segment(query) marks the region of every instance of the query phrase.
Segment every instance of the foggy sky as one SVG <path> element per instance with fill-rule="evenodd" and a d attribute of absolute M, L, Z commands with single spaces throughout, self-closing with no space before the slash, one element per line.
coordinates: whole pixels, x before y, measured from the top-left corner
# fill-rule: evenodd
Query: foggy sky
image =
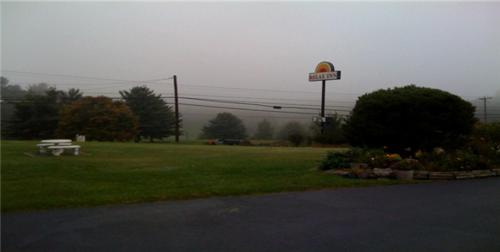
<path fill-rule="evenodd" d="M 342 74 L 342 80 L 328 82 L 327 100 L 350 101 L 360 94 L 378 89 L 413 83 L 418 85 L 443 89 L 470 99 L 485 95 L 493 95 L 500 87 L 500 3 L 343 3 L 339 2 L 317 3 L 167 3 L 2 3 L 1 7 L 1 69 L 41 73 L 52 73 L 129 80 L 147 80 L 169 77 L 175 74 L 179 77 L 180 91 L 185 93 L 261 97 L 287 97 L 293 99 L 319 99 L 320 89 L 319 83 L 308 83 L 307 76 L 321 60 L 331 61 Z M 14 73 L 2 71 L 13 83 L 27 84 L 43 81 L 55 84 L 60 88 L 77 87 L 89 94 L 111 92 L 133 86 L 129 83 L 113 86 L 116 82 L 96 81 Z M 170 81 L 148 85 L 160 92 L 172 93 Z M 275 91 L 211 88 L 205 86 L 271 89 Z"/>

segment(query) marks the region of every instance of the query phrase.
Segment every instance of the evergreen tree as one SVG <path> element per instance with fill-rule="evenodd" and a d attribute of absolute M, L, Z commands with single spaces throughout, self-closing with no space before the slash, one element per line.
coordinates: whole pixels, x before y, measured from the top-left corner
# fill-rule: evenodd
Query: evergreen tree
<path fill-rule="evenodd" d="M 39 93 L 41 89 L 34 91 L 31 88 L 26 95 L 21 100 L 15 101 L 14 114 L 8 128 L 9 134 L 12 138 L 29 139 L 55 138 L 56 132 L 59 120 L 59 113 L 63 106 L 68 104 L 77 99 L 81 98 L 81 93 L 77 90 L 71 91 L 71 99 L 66 92 L 53 88 L 49 88 L 41 96 Z M 45 84 L 37 86 L 47 86 Z"/>
<path fill-rule="evenodd" d="M 201 137 L 204 138 L 211 138 L 234 139 L 242 139 L 246 138 L 247 134 L 246 133 L 246 129 L 242 121 L 237 117 L 230 113 L 224 112 L 225 113 L 220 113 L 213 119 L 209 121 L 209 124 L 203 127 Z"/>
<path fill-rule="evenodd" d="M 156 139 L 160 139 L 168 137 L 175 134 L 175 125 L 176 127 L 175 115 L 170 106 L 158 95 L 154 94 L 154 92 L 145 86 L 133 87 L 130 91 L 119 91 L 128 106 L 139 120 L 139 124 L 138 133 L 135 140 L 139 142 L 141 138 L 146 138 L 153 142 Z"/>
<path fill-rule="evenodd" d="M 0 92 L 1 98 L 1 138 L 4 139 L 12 135 L 10 131 L 14 113 L 15 111 L 15 103 L 22 99 L 27 92 L 18 85 L 14 85 L 10 84 L 8 79 L 2 76 L 0 79 L 1 88 Z"/>
<path fill-rule="evenodd" d="M 272 139 L 274 132 L 274 128 L 272 127 L 270 122 L 264 119 L 260 122 L 259 123 L 257 127 L 257 131 L 255 135 L 256 140 L 257 139 L 261 139 L 265 140 Z"/>

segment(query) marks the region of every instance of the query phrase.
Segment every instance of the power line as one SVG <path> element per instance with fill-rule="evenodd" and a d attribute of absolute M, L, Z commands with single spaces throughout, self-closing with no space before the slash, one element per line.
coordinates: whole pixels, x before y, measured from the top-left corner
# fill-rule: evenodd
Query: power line
<path fill-rule="evenodd" d="M 211 88 L 216 89 L 238 90 L 262 91 L 269 92 L 277 92 L 284 93 L 282 92 L 295 93 L 302 93 L 317 94 L 317 92 L 312 92 L 300 90 L 289 90 L 269 89 L 253 88 L 233 87 L 216 86 L 210 85 L 199 85 L 183 84 L 183 87 Z M 333 94 L 348 95 L 362 95 L 362 93 L 353 93 L 338 92 Z"/>
<path fill-rule="evenodd" d="M 239 114 L 238 117 L 247 118 L 261 118 L 265 119 L 269 118 L 278 119 L 288 119 L 305 120 L 311 120 L 311 117 L 295 117 L 271 116 L 267 115 L 263 116 L 257 116 L 253 115 Z M 196 113 L 189 112 L 185 113 L 182 113 L 182 115 L 191 115 L 189 116 L 202 115 L 209 116 L 208 114 L 200 113 Z"/>
<path fill-rule="evenodd" d="M 212 97 L 220 98 L 224 98 L 245 99 L 251 99 L 269 101 L 273 101 L 273 104 L 281 104 L 279 103 L 274 102 L 276 101 L 298 101 L 311 102 L 315 102 L 318 100 L 316 99 L 303 99 L 281 98 L 277 97 L 273 98 L 264 98 L 260 97 L 242 96 L 231 96 L 215 95 L 201 94 L 185 93 L 184 91 L 184 94 L 192 97 L 205 97 L 214 98 Z M 296 103 L 290 104 L 280 103 L 284 105 L 296 105 L 313 106 L 317 106 L 319 105 L 305 104 L 300 104 Z M 353 104 L 356 102 L 354 101 L 334 101 L 337 103 L 344 103 Z M 351 106 L 347 106 L 335 105 L 336 108 L 337 107 L 353 107 Z M 167 95 L 169 94 L 167 93 L 163 93 Z"/>
<path fill-rule="evenodd" d="M 260 104 L 271 105 L 286 105 L 297 106 L 301 106 L 318 107 L 318 105 L 310 104 L 291 103 L 273 102 L 259 102 Z M 354 106 L 347 106 L 335 105 L 331 105 L 327 107 L 338 107 L 347 108 L 351 108 Z M 193 99 L 196 98 L 201 100 L 203 98 L 193 97 Z M 217 100 L 220 101 L 227 101 L 225 100 Z M 212 100 L 210 99 L 203 99 L 206 100 Z M 244 102 L 248 102 L 246 101 L 241 101 Z M 208 97 L 210 96 L 205 96 Z M 214 100 L 216 100 L 215 98 Z M 252 102 L 251 100 L 250 102 Z"/>
<path fill-rule="evenodd" d="M 163 80 L 169 80 L 173 78 L 174 77 L 163 78 L 146 81 L 136 80 L 128 80 L 109 78 L 94 77 L 86 76 L 73 75 L 65 74 L 43 73 L 33 72 L 22 71 L 10 70 L 1 70 L 2 72 L 6 72 L 24 74 L 36 75 L 51 76 L 56 76 L 69 78 L 82 79 L 96 80 L 109 81 L 130 82 L 130 83 L 145 82 L 155 82 Z"/>
<path fill-rule="evenodd" d="M 191 106 L 209 108 L 217 108 L 224 109 L 241 110 L 245 111 L 264 112 L 277 113 L 290 114 L 294 114 L 313 115 L 317 115 L 315 114 L 303 112 L 295 112 L 283 111 L 263 110 L 257 109 L 243 108 L 231 107 L 219 106 L 205 105 L 186 103 L 179 103 L 179 104 L 187 106 Z"/>
<path fill-rule="evenodd" d="M 319 108 L 304 107 L 298 106 L 277 106 L 272 104 L 254 103 L 245 102 L 233 101 L 226 100 L 208 99 L 189 97 L 178 97 L 181 99 L 193 100 L 205 102 L 224 103 L 231 104 L 248 105 L 257 106 L 276 109 L 289 109 L 310 110 L 318 110 Z M 350 110 L 334 109 L 332 110 L 334 110 L 346 112 L 350 112 Z"/>

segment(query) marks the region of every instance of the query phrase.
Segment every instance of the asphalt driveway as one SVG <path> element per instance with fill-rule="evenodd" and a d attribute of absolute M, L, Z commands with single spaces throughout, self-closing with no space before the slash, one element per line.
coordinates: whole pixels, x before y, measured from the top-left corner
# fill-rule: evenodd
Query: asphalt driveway
<path fill-rule="evenodd" d="M 2 214 L 2 251 L 500 251 L 500 178 L 476 180 L 435 182 L 428 184 L 385 186 L 272 194 L 253 196 L 229 197 L 78 209 L 70 209 L 23 213 Z"/>

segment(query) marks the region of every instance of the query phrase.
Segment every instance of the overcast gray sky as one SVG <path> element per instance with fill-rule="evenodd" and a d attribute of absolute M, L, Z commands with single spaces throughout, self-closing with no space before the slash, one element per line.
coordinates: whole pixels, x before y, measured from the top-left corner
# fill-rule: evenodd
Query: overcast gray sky
<path fill-rule="evenodd" d="M 2 2 L 1 7 L 1 73 L 15 83 L 27 84 L 42 81 L 57 84 L 61 88 L 76 86 L 90 94 L 101 92 L 110 92 L 134 85 L 110 81 L 99 81 L 7 72 L 14 71 L 61 74 L 131 80 L 148 80 L 178 75 L 180 90 L 187 94 L 215 94 L 233 96 L 269 97 L 273 96 L 310 99 L 319 98 L 320 89 L 319 83 L 308 83 L 307 76 L 321 60 L 331 61 L 342 74 L 342 80 L 328 82 L 327 100 L 353 100 L 357 94 L 410 83 L 443 89 L 468 98 L 494 94 L 500 87 L 500 3 L 468 3 L 464 2 L 430 3 L 346 3 L 338 2 L 306 3 L 289 2 L 279 3 L 138 3 L 10 3 Z M 160 92 L 173 92 L 168 81 L 149 85 Z M 204 86 L 269 89 L 274 91 L 213 88 Z"/>

